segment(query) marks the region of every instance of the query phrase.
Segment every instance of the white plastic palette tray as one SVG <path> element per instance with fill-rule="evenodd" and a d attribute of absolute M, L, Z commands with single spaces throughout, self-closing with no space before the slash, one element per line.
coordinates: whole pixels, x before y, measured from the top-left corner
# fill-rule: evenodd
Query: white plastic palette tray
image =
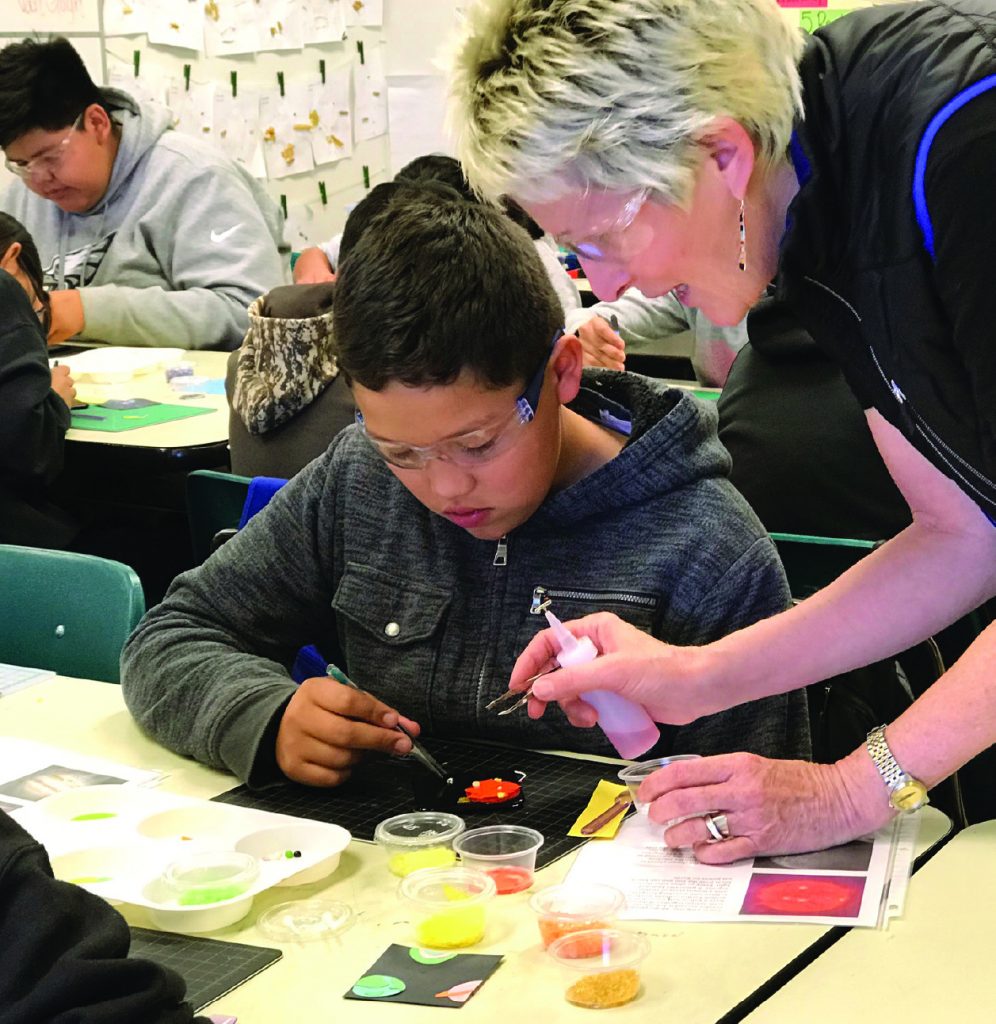
<path fill-rule="evenodd" d="M 121 346 L 109 346 L 89 350 L 60 360 L 60 364 L 68 366 L 75 381 L 87 381 L 99 384 L 117 383 L 127 381 L 138 375 L 150 373 L 180 360 L 185 356 L 184 350 L 177 348 L 145 348 Z"/>
<path fill-rule="evenodd" d="M 102 898 L 147 908 L 154 924 L 167 930 L 190 933 L 216 930 L 238 921 L 249 912 L 254 895 L 272 886 L 307 884 L 334 873 L 352 836 L 340 826 L 125 786 L 99 785 L 69 790 L 46 798 L 21 812 L 18 820 L 48 849 L 55 877 L 81 885 Z M 239 895 L 208 904 L 184 906 L 161 879 L 164 871 L 172 863 L 192 853 L 234 851 L 255 856 L 260 867 L 258 877 Z M 302 856 L 287 858 L 286 851 L 299 851 Z"/>

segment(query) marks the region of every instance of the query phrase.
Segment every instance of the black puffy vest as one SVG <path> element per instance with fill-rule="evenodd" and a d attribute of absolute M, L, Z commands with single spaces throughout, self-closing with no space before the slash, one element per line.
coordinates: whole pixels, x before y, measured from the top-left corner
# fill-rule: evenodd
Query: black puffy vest
<path fill-rule="evenodd" d="M 783 244 L 778 291 L 819 344 L 839 361 L 851 386 L 866 407 L 873 406 L 996 522 L 996 440 L 979 417 L 966 369 L 952 343 L 950 322 L 935 288 L 932 258 L 914 200 L 915 164 L 928 128 L 936 128 L 946 107 L 966 90 L 996 87 L 996 6 L 992 0 L 923 1 L 918 3 L 858 10 L 814 35 L 800 64 L 806 116 L 794 139 L 793 153 L 802 186 L 789 211 L 789 224 Z M 994 202 L 996 166 L 984 201 Z"/>

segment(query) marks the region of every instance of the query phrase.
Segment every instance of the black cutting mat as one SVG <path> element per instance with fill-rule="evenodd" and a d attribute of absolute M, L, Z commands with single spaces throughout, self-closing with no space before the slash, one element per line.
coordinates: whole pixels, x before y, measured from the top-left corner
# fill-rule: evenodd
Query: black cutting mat
<path fill-rule="evenodd" d="M 277 961 L 283 956 L 280 950 L 140 928 L 132 927 L 130 956 L 151 960 L 180 974 L 187 983 L 187 999 L 197 1012 L 237 987 Z"/>
<path fill-rule="evenodd" d="M 588 840 L 569 837 L 566 833 L 587 804 L 599 779 L 616 780 L 617 766 L 576 758 L 568 758 L 477 741 L 472 743 L 455 740 L 428 740 L 425 747 L 453 773 L 469 773 L 484 779 L 498 775 L 515 780 L 514 769 L 525 773 L 523 806 L 495 812 L 475 812 L 455 808 L 470 828 L 491 824 L 522 824 L 539 830 L 546 839 L 537 856 L 537 868 L 552 863 Z M 215 797 L 216 801 L 337 824 L 349 830 L 355 839 L 372 840 L 376 825 L 387 817 L 416 809 L 412 778 L 423 779 L 428 773 L 410 758 L 370 760 L 358 766 L 346 785 L 329 790 L 288 783 L 251 791 L 244 785 Z"/>

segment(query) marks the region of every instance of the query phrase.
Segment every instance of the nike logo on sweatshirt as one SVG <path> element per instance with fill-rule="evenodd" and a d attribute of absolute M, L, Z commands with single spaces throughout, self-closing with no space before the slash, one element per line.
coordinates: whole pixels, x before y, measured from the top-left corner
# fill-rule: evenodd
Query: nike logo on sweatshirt
<path fill-rule="evenodd" d="M 219 244 L 223 242 L 233 235 L 242 226 L 241 222 L 224 231 L 211 230 L 210 235 L 211 241 L 216 244 Z"/>

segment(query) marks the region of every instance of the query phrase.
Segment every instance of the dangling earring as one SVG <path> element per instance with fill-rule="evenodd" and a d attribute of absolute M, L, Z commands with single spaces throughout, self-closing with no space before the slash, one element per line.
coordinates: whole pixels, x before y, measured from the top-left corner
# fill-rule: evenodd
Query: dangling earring
<path fill-rule="evenodd" d="M 739 257 L 738 264 L 740 272 L 746 272 L 747 266 L 745 219 L 744 201 L 741 200 L 739 211 Z"/>

